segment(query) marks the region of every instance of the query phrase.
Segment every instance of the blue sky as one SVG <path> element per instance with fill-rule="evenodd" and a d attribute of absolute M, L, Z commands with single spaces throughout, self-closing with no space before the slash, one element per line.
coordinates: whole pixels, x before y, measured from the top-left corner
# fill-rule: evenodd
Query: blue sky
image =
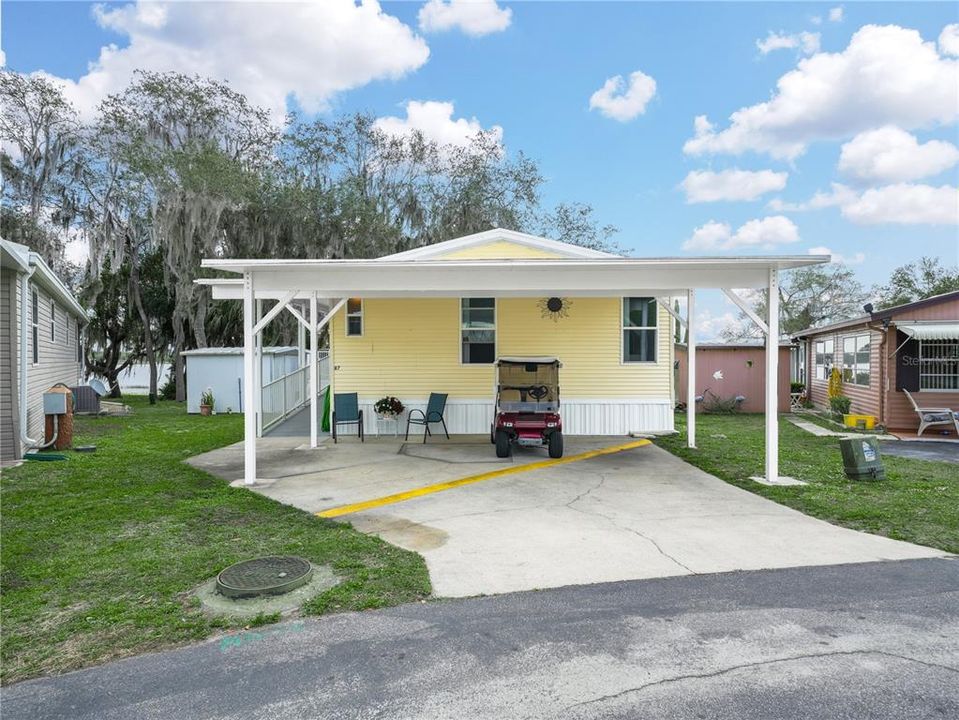
<path fill-rule="evenodd" d="M 422 2 L 384 3 L 359 11 L 346 0 L 328 0 L 322 9 L 241 9 L 228 5 L 180 4 L 157 15 L 156 6 L 112 4 L 98 14 L 86 3 L 2 2 L 2 43 L 8 67 L 23 72 L 44 71 L 65 80 L 78 104 L 93 103 L 103 88 L 119 87 L 135 64 L 223 73 L 238 89 L 264 93 L 254 99 L 270 105 L 279 97 L 322 114 L 362 110 L 393 119 L 398 132 L 409 122 L 407 103 L 452 103 L 449 117 L 432 113 L 427 129 L 452 138 L 467 125 L 501 128 L 505 148 L 535 157 L 547 178 L 546 203 L 575 200 L 593 204 L 600 219 L 621 228 L 617 240 L 635 255 L 802 253 L 822 247 L 844 257 L 867 285 L 885 280 L 894 266 L 932 254 L 951 266 L 959 262 L 957 227 L 957 69 L 959 11 L 955 3 L 496 3 L 487 0 L 466 15 L 461 7 L 436 7 L 429 18 Z M 590 101 L 608 79 L 622 75 L 624 87 L 636 71 L 642 74 L 633 99 L 624 101 L 616 91 Z M 768 112 L 754 109 L 765 101 L 776 102 L 778 80 L 792 71 L 806 82 Z M 689 147 L 696 116 L 707 116 L 712 125 L 697 148 Z M 734 171 L 741 175 L 696 175 L 702 202 L 681 186 L 688 174 Z M 734 310 L 715 297 L 705 307 L 717 321 Z M 734 127 L 730 114 L 752 106 L 752 118 Z M 112 43 L 117 49 L 100 58 L 101 48 Z M 81 80 L 98 61 L 96 78 Z M 877 58 L 883 72 L 868 75 Z"/>

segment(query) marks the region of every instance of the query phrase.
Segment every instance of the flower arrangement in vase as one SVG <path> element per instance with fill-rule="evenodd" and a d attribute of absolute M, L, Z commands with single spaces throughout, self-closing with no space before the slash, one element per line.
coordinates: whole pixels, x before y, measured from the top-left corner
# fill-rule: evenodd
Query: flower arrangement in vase
<path fill-rule="evenodd" d="M 405 407 L 399 399 L 393 396 L 386 396 L 377 401 L 374 405 L 374 411 L 380 416 L 384 418 L 396 418 L 404 411 Z"/>

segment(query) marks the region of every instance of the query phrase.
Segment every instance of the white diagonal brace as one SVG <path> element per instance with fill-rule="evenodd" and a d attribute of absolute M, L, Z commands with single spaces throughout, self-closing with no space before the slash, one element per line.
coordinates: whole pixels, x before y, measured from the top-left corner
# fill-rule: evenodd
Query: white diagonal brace
<path fill-rule="evenodd" d="M 291 290 L 272 308 L 257 322 L 253 329 L 255 333 L 261 332 L 275 317 L 281 313 L 298 294 L 298 290 Z"/>
<path fill-rule="evenodd" d="M 764 335 L 768 335 L 769 329 L 767 323 L 761 319 L 757 313 L 752 309 L 746 301 L 742 298 L 732 289 L 725 288 L 721 291 L 733 302 L 755 323 L 760 327 Z"/>
<path fill-rule="evenodd" d="M 332 320 L 333 316 L 346 304 L 348 298 L 343 298 L 338 301 L 322 319 L 317 323 L 316 330 L 319 331 Z"/>
<path fill-rule="evenodd" d="M 687 321 L 680 316 L 673 307 L 670 306 L 668 298 L 657 297 L 656 300 L 679 324 L 685 326 L 687 325 Z"/>
<path fill-rule="evenodd" d="M 302 314 L 292 305 L 287 305 L 286 310 L 291 314 L 292 314 L 302 327 L 309 331 L 310 324 Z"/>

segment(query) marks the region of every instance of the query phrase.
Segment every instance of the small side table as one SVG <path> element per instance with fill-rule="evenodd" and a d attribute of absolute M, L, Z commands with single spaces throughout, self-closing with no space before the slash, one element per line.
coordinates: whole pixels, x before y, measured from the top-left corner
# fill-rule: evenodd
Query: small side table
<path fill-rule="evenodd" d="M 389 430 L 389 426 L 392 425 L 393 436 L 398 437 L 398 416 L 388 416 L 377 414 L 376 417 L 376 436 L 380 438 L 381 432 L 381 426 L 386 425 L 386 429 Z"/>

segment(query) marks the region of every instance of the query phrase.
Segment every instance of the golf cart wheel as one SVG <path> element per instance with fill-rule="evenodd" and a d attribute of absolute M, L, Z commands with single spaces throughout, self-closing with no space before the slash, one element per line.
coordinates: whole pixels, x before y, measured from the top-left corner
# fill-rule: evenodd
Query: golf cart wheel
<path fill-rule="evenodd" d="M 496 440 L 495 439 L 495 432 L 494 427 L 491 423 L 490 430 L 490 440 L 491 444 L 495 444 Z"/>
<path fill-rule="evenodd" d="M 549 457 L 555 459 L 563 457 L 564 447 L 564 443 L 562 431 L 555 431 L 549 436 L 548 443 L 548 449 Z"/>
<path fill-rule="evenodd" d="M 511 454 L 511 445 L 508 433 L 502 430 L 498 430 L 495 434 L 496 457 L 501 458 L 508 458 Z"/>

